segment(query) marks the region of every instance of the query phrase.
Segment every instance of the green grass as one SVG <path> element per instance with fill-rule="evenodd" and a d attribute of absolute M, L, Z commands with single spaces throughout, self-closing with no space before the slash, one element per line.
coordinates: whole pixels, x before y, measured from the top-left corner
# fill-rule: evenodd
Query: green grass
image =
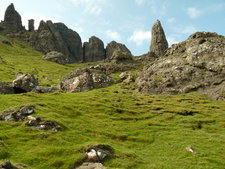
<path fill-rule="evenodd" d="M 41 59 L 43 55 L 43 54 L 35 50 L 30 47 L 25 43 L 17 41 L 18 40 L 8 39 L 14 44 L 11 46 L 1 43 L 0 44 L 0 81 L 5 81 L 10 82 L 15 79 L 15 74 L 19 73 L 17 72 L 29 73 L 33 74 L 36 78 L 38 78 L 41 85 L 49 86 L 50 85 L 59 83 L 60 79 L 67 74 L 73 70 L 77 68 L 88 66 L 85 64 L 74 64 L 62 65 L 48 61 L 45 61 Z M 6 39 L 5 37 L 1 36 L 0 37 Z"/>
<path fill-rule="evenodd" d="M 111 159 L 104 161 L 104 166 L 110 169 L 224 169 L 225 163 L 224 159 L 225 155 L 225 102 L 213 101 L 198 93 L 191 93 L 183 95 L 166 96 L 156 95 L 146 95 L 133 90 L 135 84 L 127 85 L 119 83 L 107 88 L 94 90 L 87 92 L 70 94 L 59 92 L 44 94 L 27 93 L 14 95 L 0 95 L 0 113 L 12 107 L 30 104 L 35 104 L 36 106 L 34 115 L 47 120 L 53 120 L 59 123 L 63 127 L 62 131 L 56 132 L 39 130 L 25 126 L 25 122 L 0 122 L 0 161 L 4 161 L 9 160 L 15 163 L 22 163 L 33 169 L 67 169 L 72 168 L 74 164 L 80 162 L 85 155 L 79 151 L 84 147 L 90 144 L 108 144 L 114 148 L 116 158 Z M 33 50 L 23 43 L 17 42 L 11 47 L 0 44 L 0 55 L 6 63 L 0 63 L 0 76 L 2 81 L 12 81 L 14 74 L 20 71 L 27 73 L 32 73 L 33 67 L 39 70 L 36 75 L 40 78 L 42 84 L 49 85 L 58 83 L 58 79 L 62 78 L 64 75 L 77 67 L 85 66 L 84 64 L 60 65 L 45 61 L 40 60 L 42 54 Z M 193 154 L 184 149 L 188 146 L 192 146 L 197 153 Z M 54 78 L 51 82 L 45 80 L 44 76 Z M 116 78 L 119 74 L 118 73 L 111 75 Z M 135 75 L 135 71 L 130 71 Z M 21 48 L 24 44 L 25 48 Z"/>

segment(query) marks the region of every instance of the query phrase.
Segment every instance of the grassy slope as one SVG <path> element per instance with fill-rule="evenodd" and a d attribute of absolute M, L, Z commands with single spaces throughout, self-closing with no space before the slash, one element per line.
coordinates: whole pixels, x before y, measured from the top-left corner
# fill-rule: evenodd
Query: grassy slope
<path fill-rule="evenodd" d="M 61 93 L 41 94 L 28 93 L 16 95 L 0 95 L 0 112 L 10 107 L 28 104 L 36 104 L 35 115 L 50 120 L 54 120 L 64 126 L 63 130 L 57 133 L 49 131 L 41 131 L 24 126 L 24 122 L 0 122 L 0 160 L 3 161 L 7 159 L 17 163 L 23 163 L 34 169 L 58 168 L 65 169 L 72 167 L 75 162 L 79 162 L 84 155 L 78 151 L 87 144 L 100 143 L 105 143 L 111 145 L 115 150 L 117 158 L 106 161 L 104 164 L 107 168 L 117 168 L 124 169 L 128 168 L 153 169 L 215 169 L 223 169 L 225 165 L 224 157 L 225 155 L 225 103 L 213 101 L 197 93 L 192 93 L 184 95 L 170 96 L 150 96 L 131 90 L 132 86 L 125 86 L 121 84 L 116 84 L 108 88 L 95 90 L 88 92 L 72 94 Z M 22 71 L 28 73 L 33 73 L 33 67 L 38 70 L 37 74 L 43 84 L 49 85 L 57 82 L 57 80 L 73 69 L 82 65 L 69 65 L 64 66 L 40 60 L 41 54 L 31 49 L 24 44 L 16 43 L 13 48 L 0 44 L 0 55 L 7 64 L 0 62 L 0 80 L 11 81 L 15 72 Z M 193 154 L 185 150 L 186 146 L 191 146 L 195 149 L 197 153 Z M 43 76 L 52 77 L 53 81 L 44 80 Z M 193 113 L 193 115 L 185 116 L 188 113 Z"/>

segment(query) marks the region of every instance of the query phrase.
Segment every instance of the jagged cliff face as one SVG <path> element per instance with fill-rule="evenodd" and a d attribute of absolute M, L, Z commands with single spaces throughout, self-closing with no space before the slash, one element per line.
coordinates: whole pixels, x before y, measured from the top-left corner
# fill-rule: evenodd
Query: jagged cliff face
<path fill-rule="evenodd" d="M 2 24 L 4 28 L 4 29 L 6 32 L 15 33 L 26 29 L 22 26 L 21 16 L 20 15 L 15 9 L 13 4 L 11 4 L 7 7 L 4 18 L 4 22 Z"/>
<path fill-rule="evenodd" d="M 151 64 L 147 66 L 141 71 L 137 80 L 138 88 L 140 91 L 152 94 L 176 94 L 185 93 L 193 91 L 198 91 L 209 96 L 210 97 L 217 100 L 225 100 L 225 38 L 214 33 L 198 32 L 189 37 L 186 41 L 174 45 L 166 51 L 165 56 L 160 58 Z"/>
<path fill-rule="evenodd" d="M 100 39 L 94 36 L 93 35 L 90 39 L 89 37 L 89 42 L 85 42 L 83 46 L 84 61 L 87 62 L 93 62 L 103 60 L 106 58 L 106 55 L 103 41 Z"/>
<path fill-rule="evenodd" d="M 165 34 L 163 29 L 159 20 L 158 19 L 154 25 L 153 25 L 152 29 L 151 33 L 152 31 L 151 43 L 150 47 L 150 51 L 154 53 L 159 56 L 163 56 L 164 55 L 166 50 L 168 47 L 168 42 L 167 42 Z"/>
<path fill-rule="evenodd" d="M 80 38 L 79 34 L 72 30 L 67 28 L 63 23 L 55 23 L 53 24 L 50 20 L 45 23 L 46 22 L 42 21 L 41 22 L 37 31 L 38 32 L 33 32 L 30 37 L 29 43 L 36 49 L 45 53 L 47 53 L 53 51 L 57 51 L 62 53 L 69 59 L 67 63 L 79 62 L 83 61 L 82 46 L 81 38 Z"/>
<path fill-rule="evenodd" d="M 123 44 L 115 42 L 116 41 L 114 41 L 110 42 L 108 45 L 107 43 L 106 52 L 106 58 L 110 58 L 113 54 L 115 51 L 125 52 L 131 54 L 130 50 Z"/>

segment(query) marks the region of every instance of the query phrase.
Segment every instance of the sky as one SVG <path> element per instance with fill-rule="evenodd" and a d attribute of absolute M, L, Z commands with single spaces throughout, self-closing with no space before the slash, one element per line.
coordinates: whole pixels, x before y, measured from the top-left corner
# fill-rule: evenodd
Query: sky
<path fill-rule="evenodd" d="M 51 20 L 54 22 L 63 22 L 68 27 L 79 33 L 83 42 L 87 41 L 92 36 L 96 36 L 103 40 L 105 46 L 113 40 L 124 44 L 129 48 L 133 55 L 140 55 L 148 52 L 150 44 L 152 26 L 157 19 L 160 20 L 167 38 L 169 45 L 186 40 L 191 34 L 198 31 L 215 32 L 222 35 L 225 35 L 225 0 L 0 0 L 0 19 L 4 21 L 4 14 L 5 10 L 10 3 L 14 3 L 15 9 L 20 13 L 23 23 L 27 28 L 27 23 L 28 19 L 35 19 L 35 27 L 38 28 L 40 20 Z"/>

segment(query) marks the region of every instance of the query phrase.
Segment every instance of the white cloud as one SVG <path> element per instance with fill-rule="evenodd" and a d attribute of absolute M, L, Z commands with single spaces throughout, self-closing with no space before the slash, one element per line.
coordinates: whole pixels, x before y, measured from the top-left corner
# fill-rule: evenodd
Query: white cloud
<path fill-rule="evenodd" d="M 108 0 L 71 0 L 69 1 L 73 2 L 73 4 L 77 6 L 82 6 L 80 7 L 84 8 L 84 12 L 87 13 L 91 14 L 98 15 L 102 13 L 103 6 L 106 2 Z"/>
<path fill-rule="evenodd" d="M 121 41 L 122 39 L 121 35 L 117 32 L 116 31 L 108 30 L 105 32 L 107 37 L 113 40 L 117 41 Z"/>
<path fill-rule="evenodd" d="M 148 41 L 148 43 L 150 43 L 151 37 L 151 31 L 135 30 L 132 35 L 128 38 L 128 42 L 133 42 L 138 46 L 142 46 L 144 42 L 144 41 Z"/>
<path fill-rule="evenodd" d="M 187 7 L 187 13 L 188 15 L 191 19 L 195 19 L 201 16 L 204 12 L 202 10 L 198 9 L 195 7 L 189 7 L 188 9 Z"/>
<path fill-rule="evenodd" d="M 180 32 L 183 34 L 188 34 L 189 35 L 198 31 L 197 30 L 194 26 L 187 26 L 183 28 L 182 28 Z"/>

